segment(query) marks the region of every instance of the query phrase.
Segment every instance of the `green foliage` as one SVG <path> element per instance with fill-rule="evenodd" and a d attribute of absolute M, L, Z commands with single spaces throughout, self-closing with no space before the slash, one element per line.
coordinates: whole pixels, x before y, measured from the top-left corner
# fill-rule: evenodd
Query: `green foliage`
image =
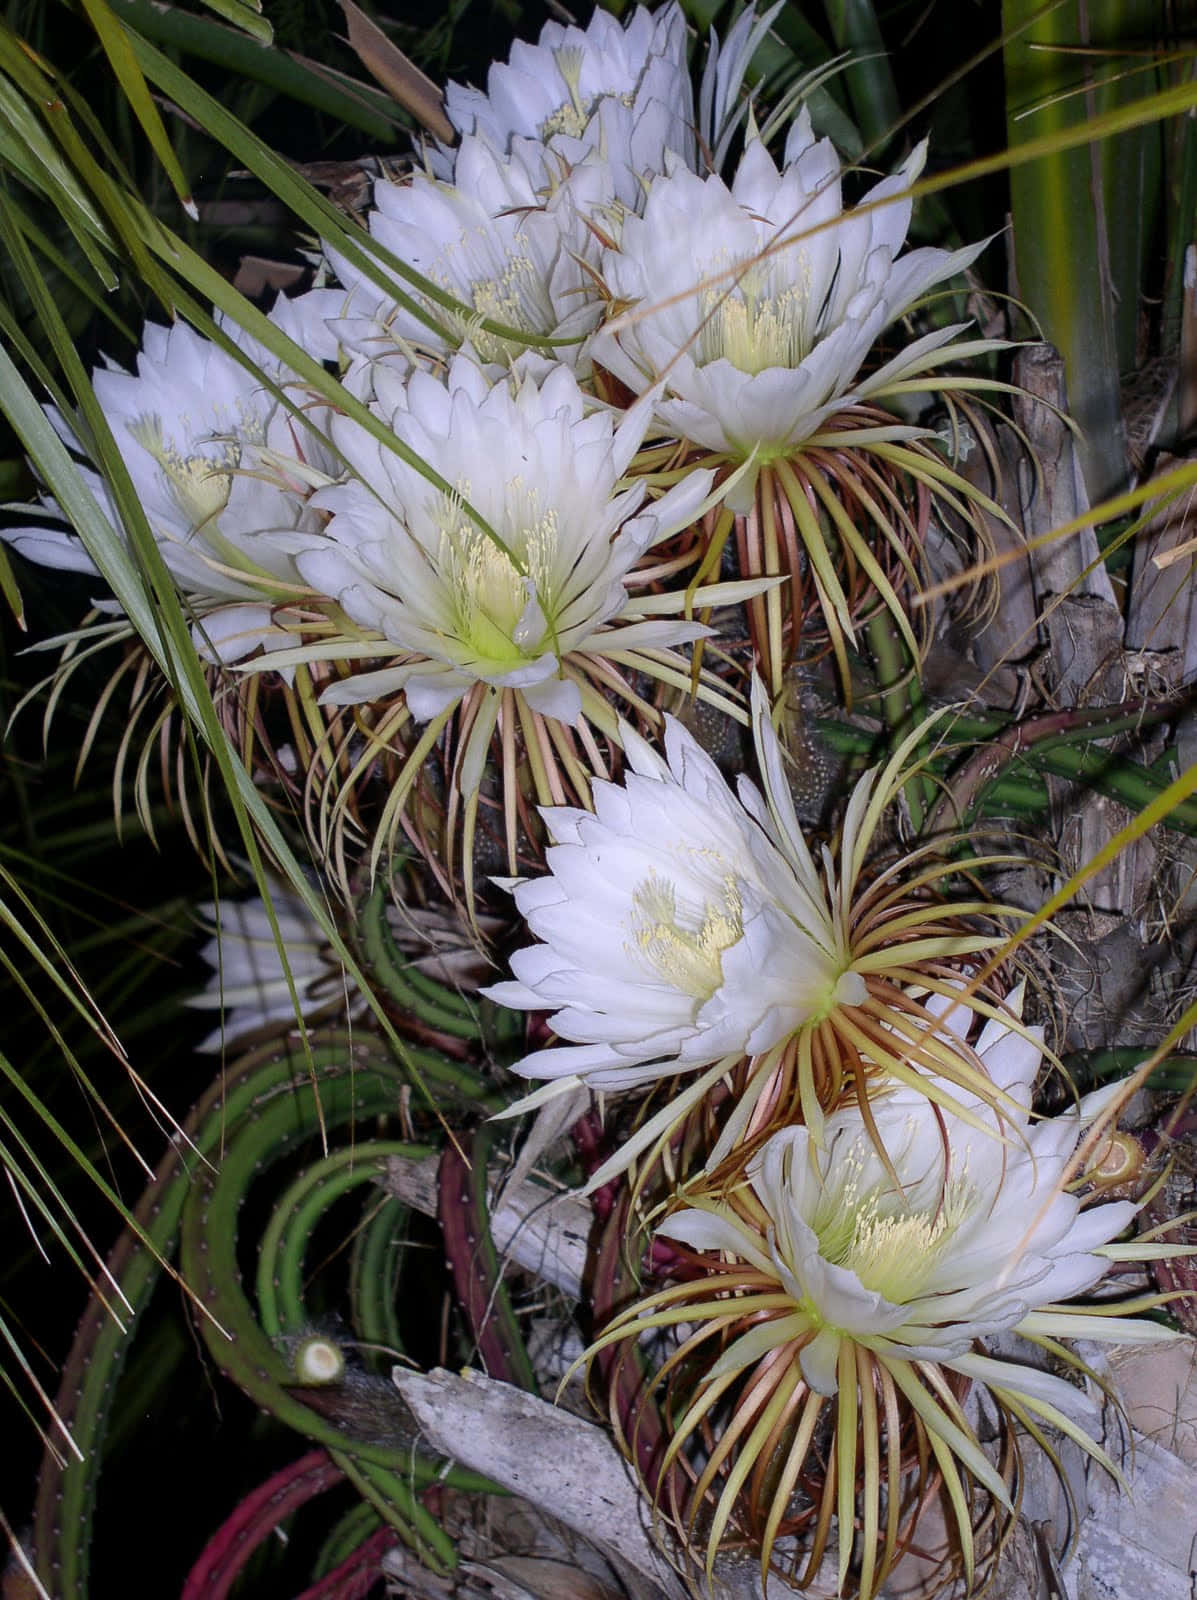
<path fill-rule="evenodd" d="M 1127 470 L 1119 381 L 1137 368 L 1148 345 L 1151 306 L 1166 289 L 1174 338 L 1177 291 L 1192 230 L 1190 119 L 1173 124 L 1146 124 L 1100 139 L 1102 119 L 1153 92 L 1192 82 L 1192 55 L 1167 46 L 1168 8 L 1155 0 L 1102 0 L 1095 4 L 1067 3 L 1046 8 L 1019 0 L 1005 0 L 1008 137 L 1013 148 L 1048 135 L 1089 127 L 1095 138 L 1012 171 L 1011 196 L 1018 292 L 1036 323 L 1065 356 L 1071 412 L 1082 428 L 1086 480 L 1095 501 L 1124 486 Z M 1166 245 L 1163 275 L 1156 267 Z"/>

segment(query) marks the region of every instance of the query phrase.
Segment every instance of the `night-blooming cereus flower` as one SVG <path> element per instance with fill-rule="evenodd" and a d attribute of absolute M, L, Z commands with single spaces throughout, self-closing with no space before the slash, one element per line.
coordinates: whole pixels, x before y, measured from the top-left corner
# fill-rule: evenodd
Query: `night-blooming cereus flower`
<path fill-rule="evenodd" d="M 799 874 L 729 788 L 713 761 L 675 719 L 667 718 L 664 758 L 638 736 L 626 739 L 629 770 L 622 784 L 594 784 L 594 812 L 557 808 L 546 817 L 553 843 L 547 854 L 548 876 L 517 884 L 516 905 L 540 943 L 519 951 L 511 958 L 516 981 L 494 985 L 490 997 L 506 1005 L 555 1011 L 552 1028 L 572 1044 L 536 1051 L 515 1068 L 535 1078 L 569 1074 L 603 1090 L 627 1089 L 772 1046 L 818 1012 L 866 998 L 864 979 L 852 970 L 846 932 L 814 871 Z"/>
<path fill-rule="evenodd" d="M 874 1594 L 900 1545 L 898 1506 L 916 1505 L 938 1469 L 971 1579 L 973 1501 L 987 1498 L 1010 1510 L 1009 1483 L 983 1452 L 959 1402 L 970 1383 L 984 1384 L 1007 1419 L 1060 1427 L 1113 1472 L 1116 1468 L 1074 1419 L 1078 1410 L 1095 1421 L 1094 1403 L 1072 1385 L 1022 1360 L 994 1358 L 984 1342 L 1012 1330 L 1035 1345 L 1068 1336 L 1149 1341 L 1173 1336 L 1156 1322 L 1070 1302 L 1096 1287 L 1114 1261 L 1172 1247 L 1112 1244 L 1136 1215 L 1132 1202 L 1084 1204 L 1066 1185 L 1081 1134 L 1119 1091 L 1114 1085 L 1057 1118 L 1033 1122 L 1027 1107 L 1042 1055 L 1036 1032 L 1018 1023 L 1018 993 L 1008 997 L 1008 1021 L 988 1020 L 975 1051 L 1005 1098 L 1001 1115 L 989 1101 L 958 1091 L 966 1117 L 947 1112 L 909 1088 L 880 1089 L 871 1098 L 872 1130 L 855 1104 L 830 1115 L 821 1147 L 801 1125 L 775 1132 L 730 1191 L 704 1184 L 658 1231 L 681 1250 L 682 1280 L 623 1313 L 595 1348 L 681 1324 L 684 1330 L 653 1384 L 670 1386 L 661 1414 L 679 1418 L 669 1457 L 688 1451 L 701 1422 L 710 1427 L 687 1515 L 690 1531 L 705 1506 L 708 1563 L 728 1531 L 758 1542 L 766 1569 L 779 1533 L 818 1527 L 809 1572 L 819 1564 L 832 1508 L 838 1520 L 840 1593 L 856 1550 L 858 1590 Z M 835 1426 L 836 1471 L 822 1469 L 827 1447 L 811 1445 L 821 1416 Z M 977 1024 L 961 1004 L 942 1020 L 946 1038 L 960 1038 Z"/>
<path fill-rule="evenodd" d="M 190 1007 L 221 1013 L 221 1023 L 197 1048 L 215 1052 L 271 1025 L 277 1032 L 306 1020 L 361 1016 L 367 1011 L 367 999 L 336 955 L 322 927 L 298 893 L 278 882 L 270 883 L 270 906 L 260 897 L 205 904 L 198 914 L 211 935 L 199 953 L 212 972 L 203 990 L 186 1001 Z M 490 964 L 453 914 L 406 906 L 384 893 L 380 884 L 359 910 L 357 926 L 375 962 L 385 961 L 399 972 L 414 971 L 446 987 L 441 1002 L 422 990 L 416 1003 L 426 1008 L 428 1025 L 446 1027 L 470 1012 L 460 996 L 477 989 Z M 495 919 L 484 919 L 484 931 L 493 936 L 499 930 Z M 385 991 L 386 982 L 375 966 L 372 970 Z"/>
<path fill-rule="evenodd" d="M 604 162 L 588 157 L 546 195 L 538 193 L 536 178 L 519 158 L 503 159 L 483 139 L 466 137 L 456 153 L 455 182 L 445 182 L 417 173 L 407 183 L 376 181 L 368 225 L 378 244 L 460 303 L 462 310 L 445 306 L 402 277 L 393 278 L 396 292 L 423 307 L 434 326 L 330 248 L 329 259 L 348 292 L 343 312 L 331 326 L 347 347 L 372 361 L 383 359 L 407 368 L 417 352 L 450 353 L 468 341 L 480 360 L 507 366 L 530 349 L 527 340 L 488 332 L 479 325 L 482 318 L 525 334 L 546 359 L 585 368 L 588 334 L 600 318 L 602 304 L 594 271 L 599 246 L 586 218 L 601 211 L 610 199 L 610 174 Z M 546 338 L 560 340 L 556 345 L 535 345 Z"/>
<path fill-rule="evenodd" d="M 271 887 L 270 908 L 260 896 L 242 900 L 227 899 L 199 907 L 200 918 L 211 933 L 200 954 L 212 973 L 204 989 L 186 1002 L 193 1007 L 222 1013 L 221 1023 L 197 1048 L 210 1053 L 269 1025 L 291 1025 L 336 1009 L 355 1015 L 362 1008 L 363 998 L 331 950 L 324 931 L 299 895 L 280 885 Z"/>
<path fill-rule="evenodd" d="M 926 370 L 929 354 L 948 344 L 964 324 L 939 329 L 867 376 L 861 369 L 879 336 L 931 287 L 958 273 L 978 256 L 982 243 L 954 252 L 926 247 L 900 255 L 912 213 L 908 191 L 924 164 L 927 148 L 921 144 L 896 173 L 866 193 L 857 212 L 843 211 L 839 161 L 829 140 L 815 140 L 805 111 L 791 130 L 780 172 L 760 140 L 748 144 L 730 188 L 717 176 L 701 178 L 679 167 L 652 183 L 643 217 L 627 217 L 617 246 L 604 252 L 603 272 L 616 302 L 634 307 L 598 344 L 599 358 L 637 392 L 666 381 L 656 414 L 671 433 L 734 459 L 768 463 L 808 441 L 841 405 L 876 394 L 913 370 Z"/>
<path fill-rule="evenodd" d="M 135 373 L 110 366 L 93 374 L 93 385 L 165 563 L 196 616 L 195 643 L 207 658 L 234 662 L 264 644 L 268 649 L 289 640 L 275 614 L 309 593 L 295 566 L 285 536 L 321 523 L 307 505 L 313 482 L 323 482 L 332 460 L 318 432 L 288 410 L 259 375 L 183 322 L 168 327 L 147 325 Z M 4 530 L 2 535 L 30 559 L 51 567 L 91 573 L 97 571 L 78 536 L 50 528 Z M 267 377 L 281 387 L 294 379 L 227 321 L 223 330 L 266 366 Z M 116 528 L 121 522 L 102 478 L 85 465 L 79 473 Z M 60 416 L 51 417 L 71 448 L 82 449 Z M 276 317 L 289 332 L 287 302 L 281 301 Z"/>
<path fill-rule="evenodd" d="M 476 135 L 505 157 L 519 150 L 529 165 L 539 163 L 539 183 L 547 188 L 596 149 L 610 166 L 618 198 L 632 208 L 642 199 L 644 177 L 663 170 L 666 151 L 674 152 L 693 166 L 697 155 L 693 98 L 686 57 L 686 23 L 681 7 L 673 3 L 652 14 L 638 5 L 625 25 L 599 8 L 585 29 L 549 21 L 534 46 L 517 40 L 506 63 L 496 63 L 489 68 L 487 93 L 450 82 L 445 96 L 445 111 L 460 135 Z M 454 151 L 441 149 L 430 154 L 434 171 L 464 187 Z"/>
<path fill-rule="evenodd" d="M 891 609 L 914 644 L 890 574 L 913 568 L 911 514 L 894 509 L 894 472 L 934 493 L 942 487 L 944 462 L 927 460 L 923 432 L 875 408 L 889 394 L 935 387 L 929 373 L 946 361 L 999 347 L 990 341 L 953 342 L 965 324 L 943 326 L 904 344 L 878 366 L 865 367 L 881 335 L 933 288 L 971 264 L 984 245 L 952 251 L 925 247 L 901 253 L 912 213 L 909 190 L 923 167 L 927 148 L 921 144 L 894 174 L 867 191 L 856 210 L 843 209 L 840 162 L 829 140 L 816 140 L 805 110 L 790 130 L 780 171 L 759 139 L 748 143 L 730 187 L 716 175 L 701 178 L 677 163 L 652 183 L 642 215 L 626 217 L 617 244 L 603 252 L 602 272 L 619 315 L 594 339 L 593 358 L 638 394 L 659 384 L 658 426 L 694 448 L 696 458 L 749 467 L 731 483 L 719 546 L 730 535 L 732 511 L 749 519 L 744 558 L 750 571 L 788 572 L 796 593 L 812 581 L 840 654 L 853 631 L 852 609 L 835 554 L 839 547 Z M 769 649 L 753 627 L 773 691 L 780 691 L 784 591 L 777 592 L 768 624 Z M 872 542 L 859 531 L 872 523 L 880 537 Z"/>
<path fill-rule="evenodd" d="M 503 155 L 519 156 L 543 192 L 594 155 L 609 169 L 615 197 L 623 209 L 640 210 L 651 178 L 665 171 L 671 157 L 696 170 L 710 163 L 718 172 L 749 106 L 743 87 L 748 66 L 781 6 L 780 2 L 758 16 L 753 6 L 746 7 L 722 41 L 711 31 L 696 112 L 686 58 L 686 23 L 681 7 L 672 3 L 653 13 L 637 6 L 623 25 L 599 8 L 585 29 L 549 22 L 536 45 L 516 42 L 507 61 L 489 68 L 487 93 L 451 83 L 446 92 L 445 112 L 464 140 L 474 134 Z M 437 147 L 429 152 L 429 167 L 436 175 L 467 188 L 471 177 L 462 167 L 459 150 Z M 790 112 L 783 106 L 778 114 L 783 122 Z"/>
<path fill-rule="evenodd" d="M 667 718 L 664 759 L 639 738 L 626 740 L 630 768 L 623 784 L 593 784 L 594 813 L 561 807 L 544 813 L 552 844 L 545 857 L 550 875 L 515 885 L 516 905 L 540 941 L 512 956 L 514 981 L 493 986 L 490 997 L 509 1006 L 552 1011 L 551 1027 L 567 1043 L 535 1051 L 514 1069 L 565 1089 L 581 1082 L 597 1090 L 630 1089 L 706 1068 L 621 1149 L 622 1165 L 712 1088 L 721 1075 L 731 1074 L 736 1101 L 711 1160 L 801 1111 L 815 1129 L 848 1082 L 885 1072 L 917 1085 L 930 1072 L 976 1087 L 984 1077 L 970 1052 L 945 1046 L 932 1006 L 910 998 L 906 986 L 922 981 L 931 1000 L 953 992 L 961 961 L 999 942 L 962 919 L 999 908 L 968 902 L 945 905 L 907 886 L 899 869 L 863 884 L 865 859 L 882 812 L 900 786 L 909 743 L 883 769 L 866 772 L 850 797 L 836 849 L 814 856 L 798 823 L 763 685 L 755 679 L 752 697 L 753 728 L 764 793 L 742 776 L 735 796 L 711 759 L 680 724 Z"/>
<path fill-rule="evenodd" d="M 711 479 L 699 473 L 662 499 L 646 504 L 642 485 L 619 493 L 619 481 L 643 436 L 646 412 L 633 412 L 617 424 L 607 411 L 589 406 L 571 372 L 560 367 L 543 382 L 492 383 L 476 363 L 459 356 L 444 380 L 416 371 L 405 385 L 387 382 L 379 402 L 393 433 L 446 481 L 445 491 L 350 421 L 333 421 L 333 438 L 352 468 L 348 481 L 323 490 L 315 502 L 331 516 L 323 538 L 304 547 L 297 564 L 312 584 L 338 600 L 351 620 L 381 636 L 376 656 L 404 654 L 402 665 L 345 679 L 325 698 L 344 704 L 402 687 L 416 720 L 428 720 L 456 703 L 477 683 L 519 689 L 528 706 L 568 724 L 583 711 L 583 687 L 569 669 L 572 659 L 617 643 L 609 634 L 636 608 L 624 582 L 638 558 L 699 506 Z M 665 620 L 632 622 L 617 638 L 621 648 L 670 645 L 705 631 L 687 621 Z"/>
<path fill-rule="evenodd" d="M 515 857 L 517 741 L 521 741 L 537 796 L 545 803 L 586 787 L 569 776 L 602 764 L 591 726 L 618 745 L 621 730 L 605 692 L 623 693 L 642 708 L 623 676 L 626 669 L 687 684 L 689 663 L 671 648 L 710 631 L 682 617 L 683 595 L 636 593 L 651 575 L 636 565 L 658 542 L 693 520 L 711 483 L 701 470 L 655 501 L 646 499 L 646 486 L 618 487 L 648 421 L 645 405 L 617 418 L 585 397 L 571 371 L 559 366 L 540 384 L 529 377 L 496 382 L 463 354 L 454 359 L 444 380 L 419 370 L 402 384 L 391 368 L 379 368 L 377 409 L 396 438 L 443 480 L 440 488 L 353 421 L 334 419 L 332 435 L 351 471 L 347 481 L 319 492 L 313 501 L 330 519 L 323 535 L 300 548 L 296 563 L 307 582 L 335 600 L 355 630 L 320 638 L 310 652 L 326 662 L 341 658 L 353 668 L 373 657 L 386 665 L 335 679 L 322 694 L 326 706 L 397 703 L 400 717 L 427 725 L 390 793 L 375 845 L 383 848 L 425 755 L 460 706 L 452 802 L 474 807 L 496 729 L 502 742 L 509 861 Z M 701 605 L 741 599 L 742 585 L 706 589 Z M 463 846 L 469 846 L 472 810 L 467 808 Z"/>

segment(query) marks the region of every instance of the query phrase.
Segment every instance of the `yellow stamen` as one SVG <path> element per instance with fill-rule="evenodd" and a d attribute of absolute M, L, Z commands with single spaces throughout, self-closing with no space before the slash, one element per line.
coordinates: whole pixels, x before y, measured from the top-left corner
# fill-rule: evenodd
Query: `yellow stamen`
<path fill-rule="evenodd" d="M 584 53 L 579 48 L 563 47 L 555 52 L 555 61 L 567 88 L 569 99 L 541 123 L 540 138 L 547 141 L 554 134 L 561 133 L 571 137 L 580 137 L 584 132 L 590 113 L 590 104 L 583 99 L 580 89 L 580 79 Z"/>
<path fill-rule="evenodd" d="M 478 258 L 467 248 L 473 237 L 467 234 L 459 246 L 450 247 L 448 254 L 467 245 L 465 267 L 456 274 L 442 270 L 436 274 L 443 288 L 456 297 L 469 298 L 475 313 L 470 317 L 426 299 L 430 312 L 462 342 L 470 342 L 481 360 L 507 363 L 526 347 L 514 340 L 492 335 L 480 326 L 483 319 L 501 323 L 535 336 L 551 334 L 557 322 L 542 270 L 530 256 L 516 254 L 506 259 L 499 271 L 488 277 L 473 277 Z"/>
<path fill-rule="evenodd" d="M 440 528 L 438 564 L 453 597 L 459 638 L 481 656 L 498 661 L 515 660 L 543 649 L 550 619 L 552 578 L 558 543 L 558 520 L 555 508 L 540 513 L 537 494 L 526 490 L 518 477 L 509 483 L 505 522 L 510 529 L 508 550 L 503 548 L 464 513 L 463 502 L 470 492 L 467 484 L 455 495 L 442 497 L 434 511 Z M 524 561 L 522 573 L 512 555 Z"/>
<path fill-rule="evenodd" d="M 222 513 L 228 504 L 234 473 L 240 463 L 240 447 L 235 440 L 224 440 L 213 455 L 195 454 L 185 455 L 165 438 L 160 417 L 149 414 L 129 425 L 130 434 L 160 466 L 166 476 L 170 489 L 183 515 L 196 527 L 202 527 Z"/>
<path fill-rule="evenodd" d="M 705 903 L 695 925 L 688 926 L 679 916 L 674 885 L 654 873 L 636 888 L 633 898 L 637 919 L 634 931 L 638 948 L 664 981 L 705 1003 L 723 981 L 721 954 L 743 936 L 741 899 L 734 878 L 727 876 L 719 901 Z"/>
<path fill-rule="evenodd" d="M 854 1237 L 845 1264 L 850 1266 L 865 1287 L 879 1293 L 895 1304 L 907 1302 L 916 1296 L 929 1276 L 951 1232 L 949 1220 L 942 1208 L 931 1214 L 922 1213 L 882 1215 L 870 1207 L 857 1215 Z"/>
<path fill-rule="evenodd" d="M 964 1173 L 949 1181 L 943 1190 L 936 1193 L 933 1208 L 907 1208 L 887 1180 L 866 1189 L 861 1184 L 865 1163 L 862 1155 L 853 1149 L 843 1160 L 842 1175 L 833 1192 L 825 1191 L 825 1212 L 815 1223 L 822 1258 L 853 1272 L 864 1286 L 895 1304 L 905 1304 L 918 1297 L 957 1229 L 971 1209 L 976 1193 Z"/>
<path fill-rule="evenodd" d="M 744 373 L 756 374 L 770 367 L 797 367 L 808 353 L 804 328 L 804 316 L 811 273 L 804 254 L 800 252 L 795 263 L 790 252 L 785 253 L 787 271 L 799 273 L 804 281 L 790 284 L 778 293 L 773 292 L 764 268 L 749 268 L 729 287 L 710 288 L 703 296 L 702 311 L 704 322 L 697 339 L 700 365 L 722 358 Z"/>

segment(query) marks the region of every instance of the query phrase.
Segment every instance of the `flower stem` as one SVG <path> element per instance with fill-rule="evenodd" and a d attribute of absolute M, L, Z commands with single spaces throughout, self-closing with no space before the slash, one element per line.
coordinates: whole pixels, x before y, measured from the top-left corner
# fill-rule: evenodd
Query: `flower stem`
<path fill-rule="evenodd" d="M 877 671 L 881 708 L 891 747 L 895 747 L 925 715 L 925 706 L 917 670 L 888 610 L 881 608 L 865 625 L 867 639 Z M 923 830 L 934 796 L 934 790 L 925 774 L 919 770 L 911 776 L 903 791 L 913 828 L 917 834 Z"/>
<path fill-rule="evenodd" d="M 1064 1057 L 1063 1066 L 1082 1089 L 1131 1074 L 1149 1055 L 1148 1048 L 1120 1046 L 1089 1052 L 1080 1052 Z M 1146 1081 L 1153 1090 L 1165 1092 L 1184 1092 L 1192 1089 L 1197 1078 L 1197 1055 L 1180 1053 L 1164 1057 L 1154 1068 Z"/>
<path fill-rule="evenodd" d="M 1167 780 L 1138 762 L 1092 743 L 1147 725 L 1153 718 L 1150 708 L 1121 715 L 1122 707 L 1104 708 L 1099 722 L 1095 713 L 1068 713 L 1077 723 L 1069 732 L 1057 732 L 1040 740 L 1027 740 L 1019 750 L 1020 771 L 1004 770 L 999 766 L 971 800 L 970 815 L 1038 814 L 1047 809 L 1049 798 L 1042 774 L 1050 774 L 1083 784 L 1136 810 L 1165 789 Z M 878 735 L 829 718 L 814 718 L 810 725 L 821 743 L 833 752 L 867 761 L 878 758 Z M 1015 725 L 1000 716 L 957 716 L 951 722 L 950 733 L 970 742 L 990 742 Z M 1163 821 L 1164 826 L 1185 834 L 1197 834 L 1197 803 L 1182 802 Z M 952 761 L 952 746 L 945 746 L 945 753 L 930 763 L 935 772 L 945 771 Z"/>

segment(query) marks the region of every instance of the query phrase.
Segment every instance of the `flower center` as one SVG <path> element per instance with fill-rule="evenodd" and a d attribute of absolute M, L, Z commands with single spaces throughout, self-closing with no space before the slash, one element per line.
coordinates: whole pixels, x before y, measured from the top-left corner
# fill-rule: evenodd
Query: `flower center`
<path fill-rule="evenodd" d="M 916 1297 L 930 1274 L 951 1232 L 949 1222 L 942 1208 L 933 1214 L 917 1213 L 882 1214 L 874 1208 L 867 1208 L 857 1215 L 854 1235 L 845 1260 L 841 1263 L 854 1271 L 864 1287 L 879 1293 L 894 1304 L 905 1303 Z"/>
<path fill-rule="evenodd" d="M 564 47 L 555 52 L 555 61 L 567 88 L 569 99 L 541 123 L 540 136 L 544 142 L 557 133 L 577 138 L 583 135 L 589 119 L 590 107 L 580 93 L 580 79 L 584 53 L 576 47 Z"/>
<path fill-rule="evenodd" d="M 159 465 L 167 479 L 172 495 L 184 516 L 194 527 L 200 528 L 219 517 L 228 504 L 234 473 L 240 462 L 240 447 L 235 440 L 224 440 L 213 455 L 196 454 L 186 455 L 165 438 L 160 417 L 148 414 L 128 426 L 131 435 Z"/>
<path fill-rule="evenodd" d="M 730 287 L 723 283 L 704 292 L 701 309 L 704 320 L 697 339 L 697 358 L 702 366 L 722 357 L 743 373 L 756 374 L 771 367 L 797 367 L 808 353 L 804 329 L 804 314 L 807 298 L 806 285 L 794 282 L 774 293 L 766 263 L 746 269 Z M 797 263 L 799 271 L 809 277 L 804 255 Z"/>
<path fill-rule="evenodd" d="M 920 1295 L 971 1207 L 974 1191 L 964 1175 L 949 1180 L 932 1208 L 904 1205 L 888 1179 L 862 1190 L 861 1183 L 866 1157 L 855 1151 L 843 1159 L 843 1181 L 825 1196 L 823 1214 L 815 1224 L 822 1258 L 854 1273 L 864 1288 L 880 1294 L 893 1304 L 907 1304 Z"/>
<path fill-rule="evenodd" d="M 596 105 L 600 99 L 615 100 L 627 107 L 635 105 L 635 90 L 630 88 L 621 93 L 611 88 L 588 99 L 581 94 L 580 81 L 585 52 L 580 48 L 567 46 L 555 51 L 554 58 L 570 98 L 541 122 L 539 137 L 546 142 L 553 136 L 559 134 L 574 138 L 582 138 L 592 119 Z"/>
<path fill-rule="evenodd" d="M 498 275 L 477 281 L 472 286 L 473 304 L 480 317 L 509 324 L 531 333 L 547 333 L 551 331 L 552 309 L 547 300 L 543 276 L 529 256 L 510 257 Z"/>
<path fill-rule="evenodd" d="M 733 876 L 727 875 L 717 901 L 705 901 L 697 917 L 679 914 L 675 885 L 653 873 L 633 893 L 636 945 L 659 976 L 667 983 L 705 1004 L 723 981 L 721 954 L 743 936 L 741 899 Z"/>
<path fill-rule="evenodd" d="M 503 323 L 532 335 L 552 335 L 557 321 L 547 290 L 545 275 L 532 258 L 523 254 L 504 257 L 497 265 L 492 260 L 483 264 L 467 258 L 457 279 L 445 271 L 438 274 L 442 286 L 454 296 L 470 301 L 476 314 L 470 317 L 428 300 L 424 301 L 435 317 L 455 334 L 459 343 L 471 342 L 480 360 L 507 364 L 527 347 L 523 343 L 487 332 L 478 325 L 482 319 Z M 496 266 L 490 275 L 476 275 L 477 267 Z M 467 236 L 460 246 L 469 258 L 472 240 Z"/>
<path fill-rule="evenodd" d="M 442 497 L 436 511 L 440 534 L 438 561 L 454 599 L 458 637 L 483 659 L 513 664 L 541 650 L 549 626 L 544 607 L 548 604 L 554 561 L 558 544 L 558 518 L 554 508 L 540 513 L 535 491 L 526 491 L 518 478 L 508 485 L 507 521 L 516 530 L 504 549 L 465 513 L 462 502 L 469 495 L 468 486 L 455 495 Z M 520 571 L 508 550 L 524 560 L 527 572 Z"/>

